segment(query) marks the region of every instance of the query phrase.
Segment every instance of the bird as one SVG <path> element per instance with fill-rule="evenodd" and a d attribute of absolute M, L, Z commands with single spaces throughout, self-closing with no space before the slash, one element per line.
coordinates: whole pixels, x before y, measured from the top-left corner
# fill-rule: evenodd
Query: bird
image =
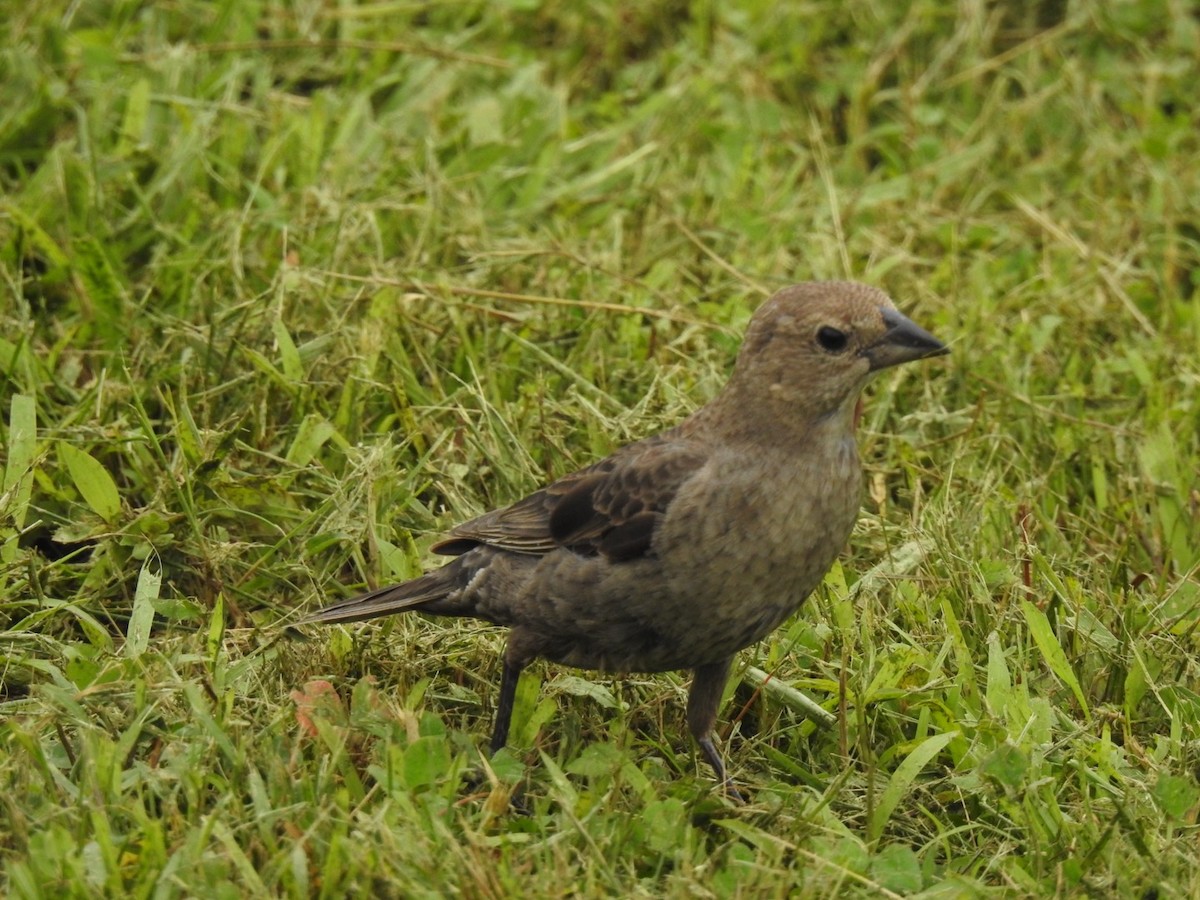
<path fill-rule="evenodd" d="M 862 472 L 855 438 L 864 387 L 876 374 L 897 365 L 949 353 L 946 345 L 898 311 L 885 291 L 853 281 L 812 281 L 783 288 L 759 306 L 750 319 L 730 377 L 716 397 L 673 427 L 617 449 L 607 457 L 565 476 L 515 502 L 454 527 L 430 550 L 453 559 L 413 580 L 372 590 L 314 612 L 297 624 L 346 623 L 409 611 L 449 617 L 469 617 L 508 628 L 490 749 L 494 754 L 507 743 L 519 676 L 536 658 L 571 667 L 620 674 L 692 670 L 685 720 L 691 736 L 731 798 L 740 799 L 713 739 L 721 699 L 736 653 L 762 639 L 798 610 L 847 544 L 860 509 Z"/>

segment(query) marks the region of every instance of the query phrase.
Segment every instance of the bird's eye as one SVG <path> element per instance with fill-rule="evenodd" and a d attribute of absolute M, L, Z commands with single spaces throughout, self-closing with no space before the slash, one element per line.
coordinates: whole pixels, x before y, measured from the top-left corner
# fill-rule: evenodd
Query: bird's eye
<path fill-rule="evenodd" d="M 818 331 L 816 336 L 818 344 L 824 349 L 833 353 L 838 353 L 846 349 L 848 342 L 848 336 L 842 331 L 836 328 L 829 326 L 822 326 Z"/>

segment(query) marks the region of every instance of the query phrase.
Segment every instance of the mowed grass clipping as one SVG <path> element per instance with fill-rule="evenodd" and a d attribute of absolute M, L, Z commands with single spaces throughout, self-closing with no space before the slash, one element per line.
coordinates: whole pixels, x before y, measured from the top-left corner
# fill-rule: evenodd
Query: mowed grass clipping
<path fill-rule="evenodd" d="M 937 896 L 1195 897 L 1200 709 L 1200 112 L 1200 21 L 1191 3 L 678 2 L 181 3 L 18 4 L 0 22 L 0 860 L 7 896 Z M 802 612 L 741 657 L 720 720 L 728 762 L 752 802 L 728 804 L 693 751 L 682 720 L 687 674 L 615 679 L 538 664 L 522 684 L 510 749 L 485 759 L 503 638 L 497 628 L 413 616 L 298 634 L 288 624 L 322 603 L 419 572 L 438 533 L 684 416 L 720 389 L 752 308 L 791 281 L 848 277 L 876 284 L 955 350 L 951 358 L 889 374 L 871 389 L 859 439 L 869 484 L 852 545 Z M 806 714 L 798 690 L 831 715 Z"/>

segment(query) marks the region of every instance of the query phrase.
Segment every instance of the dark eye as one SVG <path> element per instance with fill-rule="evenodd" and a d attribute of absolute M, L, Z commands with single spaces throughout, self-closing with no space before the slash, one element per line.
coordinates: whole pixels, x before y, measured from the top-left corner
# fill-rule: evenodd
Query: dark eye
<path fill-rule="evenodd" d="M 845 333 L 831 326 L 822 326 L 818 331 L 816 336 L 818 342 L 822 348 L 830 352 L 838 353 L 846 349 L 848 342 L 848 338 Z"/>

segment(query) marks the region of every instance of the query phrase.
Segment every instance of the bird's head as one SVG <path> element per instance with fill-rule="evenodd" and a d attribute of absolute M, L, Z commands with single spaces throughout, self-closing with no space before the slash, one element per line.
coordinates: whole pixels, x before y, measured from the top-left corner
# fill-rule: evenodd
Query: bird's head
<path fill-rule="evenodd" d="M 856 282 L 808 282 L 785 288 L 770 298 L 755 312 L 746 333 L 730 383 L 738 402 L 761 404 L 765 413 L 809 422 L 843 411 L 850 415 L 860 392 L 873 374 L 888 367 L 950 352 L 945 345 L 897 311 L 889 297 L 878 289 Z"/>

